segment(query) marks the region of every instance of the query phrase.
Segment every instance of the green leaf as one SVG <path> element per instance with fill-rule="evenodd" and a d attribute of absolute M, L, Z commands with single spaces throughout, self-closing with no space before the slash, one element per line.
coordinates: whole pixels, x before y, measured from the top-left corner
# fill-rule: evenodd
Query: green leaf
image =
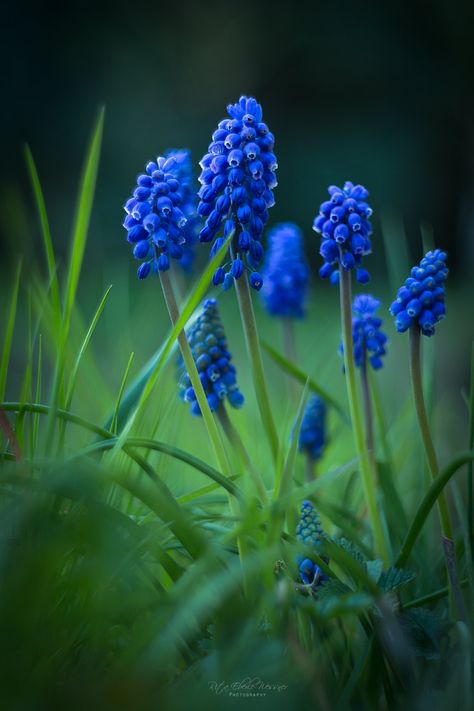
<path fill-rule="evenodd" d="M 368 593 L 361 591 L 353 591 L 337 596 L 332 596 L 318 601 L 317 611 L 320 616 L 326 619 L 338 618 L 348 614 L 359 614 L 369 609 L 373 603 L 373 599 Z"/>
<path fill-rule="evenodd" d="M 351 588 L 340 580 L 333 578 L 333 579 L 326 581 L 316 588 L 316 592 L 318 601 L 327 600 L 333 598 L 337 598 L 352 592 Z"/>
<path fill-rule="evenodd" d="M 21 261 L 17 267 L 13 287 L 5 333 L 0 363 L 0 400 L 4 398 L 8 370 L 11 348 L 16 317 L 20 277 L 21 273 Z"/>
<path fill-rule="evenodd" d="M 414 572 L 392 566 L 387 571 L 383 571 L 378 581 L 379 588 L 385 592 L 391 591 L 399 588 L 411 582 L 416 576 Z"/>
<path fill-rule="evenodd" d="M 412 644 L 415 654 L 429 660 L 435 660 L 440 658 L 441 625 L 438 616 L 430 610 L 420 607 L 415 607 L 405 611 L 400 616 L 400 622 Z"/>
<path fill-rule="evenodd" d="M 383 561 L 377 559 L 374 560 L 369 560 L 366 564 L 367 572 L 369 576 L 375 583 L 379 582 L 383 569 Z"/>

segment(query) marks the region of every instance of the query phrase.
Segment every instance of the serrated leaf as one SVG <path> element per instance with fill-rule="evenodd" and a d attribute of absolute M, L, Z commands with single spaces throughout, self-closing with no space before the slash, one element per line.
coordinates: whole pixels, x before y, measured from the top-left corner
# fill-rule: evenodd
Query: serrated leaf
<path fill-rule="evenodd" d="M 376 560 L 368 560 L 366 564 L 368 576 L 376 583 L 380 580 L 383 570 L 383 561 L 378 559 L 374 559 Z"/>
<path fill-rule="evenodd" d="M 402 613 L 400 617 L 400 621 L 412 644 L 415 654 L 429 660 L 437 660 L 440 656 L 439 644 L 441 636 L 441 625 L 438 616 L 430 610 L 420 607 L 416 607 Z"/>
<path fill-rule="evenodd" d="M 333 541 L 333 542 L 347 553 L 357 562 L 366 569 L 366 560 L 362 553 L 356 548 L 352 542 L 344 538 L 340 538 Z"/>
<path fill-rule="evenodd" d="M 349 593 L 353 591 L 345 584 L 341 581 L 336 579 L 332 579 L 325 582 L 316 588 L 317 599 L 321 601 L 330 599 L 340 597 Z"/>
<path fill-rule="evenodd" d="M 383 571 L 378 581 L 378 585 L 383 592 L 394 590 L 410 582 L 415 578 L 415 573 L 410 571 L 392 566 L 387 571 Z"/>

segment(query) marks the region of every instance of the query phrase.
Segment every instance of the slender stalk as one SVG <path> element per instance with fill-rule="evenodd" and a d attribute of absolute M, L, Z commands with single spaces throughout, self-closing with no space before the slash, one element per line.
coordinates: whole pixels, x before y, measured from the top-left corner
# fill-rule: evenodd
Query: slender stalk
<path fill-rule="evenodd" d="M 351 273 L 340 267 L 340 301 L 343 337 L 344 359 L 346 378 L 347 391 L 355 445 L 359 460 L 363 486 L 365 497 L 373 532 L 375 546 L 378 554 L 387 566 L 389 563 L 389 556 L 382 523 L 377 503 L 376 488 L 376 482 L 365 441 L 363 421 L 357 387 L 355 365 L 353 351 L 352 316 Z"/>
<path fill-rule="evenodd" d="M 253 480 L 261 501 L 264 505 L 268 503 L 268 496 L 260 473 L 255 469 L 247 450 L 238 432 L 233 425 L 224 404 L 217 410 L 217 416 L 226 435 L 230 443 L 236 452 Z"/>
<path fill-rule="evenodd" d="M 217 460 L 222 471 L 226 476 L 230 476 L 230 467 L 226 452 L 215 420 L 209 407 L 207 400 L 184 330 L 178 334 L 178 342 L 188 374 L 198 402 L 209 437 L 214 448 Z M 175 325 L 179 317 L 179 311 L 170 278 L 168 272 L 159 272 L 160 280 L 166 304 L 172 324 Z"/>
<path fill-rule="evenodd" d="M 413 326 L 410 330 L 410 369 L 414 401 L 420 430 L 431 475 L 433 480 L 439 475 L 439 466 L 430 430 L 423 391 L 421 367 L 421 337 L 420 330 L 417 326 Z M 438 506 L 441 528 L 444 536 L 451 540 L 453 539 L 451 519 L 445 493 L 441 492 L 438 501 Z"/>
<path fill-rule="evenodd" d="M 250 361 L 257 401 L 262 421 L 269 443 L 274 463 L 278 460 L 278 438 L 268 394 L 265 377 L 256 322 L 246 270 L 241 277 L 235 281 L 238 301 L 247 348 Z"/>
<path fill-rule="evenodd" d="M 365 350 L 364 351 L 360 371 L 361 377 L 362 393 L 364 414 L 366 433 L 366 447 L 372 454 L 375 461 L 374 442 L 374 437 L 373 420 L 371 396 L 368 382 L 367 361 Z"/>

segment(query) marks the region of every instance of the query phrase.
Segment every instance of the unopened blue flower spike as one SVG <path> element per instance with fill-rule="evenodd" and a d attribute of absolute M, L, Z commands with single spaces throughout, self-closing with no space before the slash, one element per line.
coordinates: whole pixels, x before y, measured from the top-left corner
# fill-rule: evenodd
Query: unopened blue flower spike
<path fill-rule="evenodd" d="M 142 261 L 136 273 L 140 279 L 146 278 L 150 272 L 167 271 L 170 266 L 170 257 L 180 261 L 183 257 L 187 233 L 186 229 L 188 221 L 184 211 L 187 207 L 183 200 L 186 190 L 182 183 L 182 169 L 175 155 L 167 157 L 158 157 L 156 162 L 151 161 L 146 166 L 146 172 L 138 176 L 137 185 L 131 198 L 125 203 L 124 208 L 127 214 L 123 224 L 127 232 L 127 240 L 134 245 L 133 253 L 135 258 Z"/>
<path fill-rule="evenodd" d="M 329 199 L 321 204 L 319 214 L 314 218 L 313 229 L 321 235 L 320 253 L 323 258 L 324 263 L 319 272 L 322 279 L 329 278 L 332 284 L 337 284 L 339 280 L 339 264 L 347 271 L 356 269 L 356 280 L 363 285 L 369 281 L 370 276 L 367 270 L 362 267 L 362 258 L 372 252 L 370 237 L 372 230 L 370 219 L 373 211 L 366 201 L 369 195 L 367 189 L 361 185 L 355 185 L 351 182 L 347 181 L 342 188 L 333 185 L 328 188 Z"/>
<path fill-rule="evenodd" d="M 307 455 L 313 462 L 321 458 L 326 442 L 326 417 L 327 409 L 324 400 L 317 395 L 313 395 L 309 400 L 304 411 L 299 434 L 299 450 Z"/>
<path fill-rule="evenodd" d="M 362 294 L 356 296 L 353 301 L 352 310 L 353 314 L 352 321 L 352 325 L 354 352 L 354 358 L 356 366 L 360 368 L 365 362 L 369 362 L 372 367 L 377 370 L 383 367 L 383 362 L 382 358 L 386 355 L 386 350 L 387 336 L 381 329 L 383 323 L 381 318 L 375 315 L 382 302 L 369 294 Z M 343 347 L 341 343 L 340 349 L 340 353 L 343 354 Z"/>
<path fill-rule="evenodd" d="M 308 555 L 310 555 L 310 548 L 319 548 L 322 539 L 324 535 L 320 523 L 319 517 L 313 505 L 310 501 L 306 500 L 302 503 L 300 516 L 296 531 L 296 539 L 308 549 Z M 311 585 L 314 587 L 328 579 L 328 577 L 312 559 L 301 554 L 297 559 L 297 564 L 302 582 L 306 585 Z"/>
<path fill-rule="evenodd" d="M 391 305 L 390 312 L 395 319 L 395 325 L 398 332 L 405 332 L 413 325 L 418 325 L 423 335 L 430 336 L 434 335 L 436 325 L 446 315 L 444 283 L 448 275 L 448 269 L 446 265 L 447 254 L 439 249 L 427 252 L 419 265 L 412 268 L 410 276 L 406 280 L 404 285 L 399 289 L 396 300 Z"/>
<path fill-rule="evenodd" d="M 195 181 L 191 156 L 191 151 L 187 149 L 170 149 L 165 154 L 165 158 L 174 158 L 177 164 L 175 172 L 176 176 L 180 183 L 180 191 L 182 196 L 181 209 L 187 220 L 184 230 L 186 242 L 183 245 L 183 255 L 179 261 L 181 267 L 186 274 L 191 274 L 196 256 L 195 247 L 199 239 L 199 233 L 201 225 L 201 221 L 197 212 L 197 199 Z"/>
<path fill-rule="evenodd" d="M 309 271 L 304 252 L 304 245 L 302 233 L 298 226 L 292 223 L 283 223 L 275 226 L 268 234 L 268 244 L 263 273 L 264 284 L 261 293 L 264 305 L 270 315 L 286 318 L 300 318 L 304 316 L 305 301 L 309 279 Z"/>
<path fill-rule="evenodd" d="M 244 402 L 244 398 L 237 385 L 235 366 L 231 362 L 232 356 L 228 349 L 227 342 L 215 299 L 208 299 L 203 303 L 202 312 L 187 333 L 187 337 L 192 353 L 211 411 L 215 412 L 227 401 L 233 408 L 241 408 Z M 182 372 L 179 382 L 183 401 L 191 403 L 191 413 L 195 415 L 201 415 L 200 408 L 188 374 Z M 180 360 L 180 369 L 184 365 Z"/>
<path fill-rule="evenodd" d="M 277 163 L 273 150 L 274 137 L 262 119 L 262 106 L 253 98 L 242 96 L 238 102 L 227 107 L 229 117 L 220 121 L 205 155 L 200 162 L 202 170 L 199 180 L 202 186 L 198 194 L 200 201 L 197 212 L 207 220 L 199 236 L 202 242 L 214 242 L 211 252 L 211 258 L 232 233 L 231 262 L 216 271 L 213 277 L 214 285 L 222 284 L 225 290 L 229 289 L 247 267 L 250 271 L 249 283 L 252 288 L 259 290 L 263 282 L 261 274 L 257 271 L 263 257 L 262 234 L 269 215 L 267 210 L 274 205 L 273 188 L 278 184 L 275 175 Z"/>

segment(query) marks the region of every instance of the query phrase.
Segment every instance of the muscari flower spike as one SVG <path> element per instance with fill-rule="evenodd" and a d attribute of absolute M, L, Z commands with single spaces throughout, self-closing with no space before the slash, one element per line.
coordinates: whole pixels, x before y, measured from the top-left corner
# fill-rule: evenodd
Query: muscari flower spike
<path fill-rule="evenodd" d="M 137 185 L 131 198 L 125 203 L 124 208 L 127 214 L 123 224 L 127 232 L 127 240 L 134 245 L 133 253 L 136 259 L 143 261 L 136 272 L 140 280 L 146 278 L 150 272 L 167 271 L 170 266 L 170 257 L 179 260 L 183 258 L 186 241 L 186 228 L 188 220 L 182 208 L 188 209 L 183 201 L 183 193 L 186 194 L 180 179 L 183 173 L 175 154 L 168 157 L 158 157 L 156 162 L 151 161 L 146 166 L 146 173 L 140 174 L 137 179 Z"/>
<path fill-rule="evenodd" d="M 405 332 L 412 326 L 417 325 L 425 336 L 430 336 L 434 334 L 436 325 L 446 315 L 444 282 L 448 275 L 448 269 L 446 265 L 447 254 L 439 248 L 426 253 L 419 265 L 412 268 L 410 277 L 406 279 L 405 283 L 398 291 L 397 298 L 390 307 L 390 312 L 395 319 L 395 325 L 398 332 Z"/>
<path fill-rule="evenodd" d="M 366 284 L 370 278 L 368 271 L 361 266 L 363 257 L 371 253 L 371 241 L 372 227 L 369 219 L 373 212 L 371 208 L 366 201 L 370 193 L 361 185 L 355 185 L 351 182 L 347 181 L 342 189 L 336 186 L 329 186 L 328 191 L 330 199 L 321 203 L 319 215 L 314 218 L 313 229 L 321 235 L 320 253 L 323 258 L 324 263 L 319 272 L 322 279 L 329 278 L 332 284 L 337 284 L 339 280 L 339 264 L 347 271 L 356 268 L 356 279 L 359 283 Z"/>
<path fill-rule="evenodd" d="M 311 459 L 315 461 L 321 458 L 326 442 L 326 405 L 323 399 L 314 394 L 309 400 L 304 411 L 299 434 L 299 450 L 305 452 Z"/>
<path fill-rule="evenodd" d="M 263 302 L 270 315 L 282 317 L 299 318 L 304 317 L 304 307 L 309 277 L 309 271 L 304 252 L 302 231 L 294 223 L 284 223 L 276 226 L 270 232 L 268 236 L 268 248 L 263 273 L 263 287 L 261 293 Z"/>
<path fill-rule="evenodd" d="M 198 213 L 206 218 L 205 225 L 200 234 L 201 243 L 215 240 L 211 250 L 211 257 L 219 250 L 228 236 L 232 233 L 232 259 L 229 265 L 218 268 L 213 275 L 213 285 L 222 284 L 225 291 L 232 286 L 235 279 L 239 279 L 247 267 L 250 271 L 250 286 L 257 290 L 261 288 L 263 282 L 261 274 L 257 270 L 264 254 L 261 242 L 262 234 L 269 215 L 268 211 L 275 203 L 272 190 L 277 184 L 275 173 L 277 166 L 276 158 L 273 152 L 274 137 L 262 119 L 262 107 L 255 99 L 242 96 L 238 102 L 227 107 L 229 117 L 220 121 L 205 155 L 200 163 L 201 168 Z"/>
<path fill-rule="evenodd" d="M 241 408 L 244 402 L 244 398 L 237 385 L 235 367 L 231 362 L 232 356 L 228 349 L 227 342 L 215 299 L 208 299 L 203 303 L 202 312 L 187 333 L 187 336 L 192 353 L 211 411 L 217 411 L 223 404 L 226 399 L 233 408 Z M 178 363 L 180 371 L 179 384 L 183 401 L 191 403 L 191 413 L 196 416 L 201 414 L 200 408 L 188 374 L 182 371 L 183 363 L 181 356 Z"/>
<path fill-rule="evenodd" d="M 321 541 L 324 536 L 318 515 L 313 505 L 310 501 L 306 500 L 302 502 L 300 517 L 296 530 L 296 537 L 298 541 L 308 548 L 316 548 L 320 546 Z M 319 566 L 308 557 L 300 555 L 297 560 L 298 568 L 302 582 L 306 585 L 318 585 L 329 578 L 322 572 Z"/>
<path fill-rule="evenodd" d="M 199 234 L 201 221 L 197 213 L 197 202 L 191 155 L 191 151 L 187 149 L 170 149 L 165 154 L 165 158 L 174 158 L 177 164 L 175 171 L 176 177 L 180 183 L 180 190 L 182 197 L 182 201 L 180 207 L 186 218 L 187 222 L 184 228 L 185 242 L 183 245 L 183 255 L 179 261 L 180 266 L 186 274 L 191 274 L 196 256 L 195 247 L 199 239 Z"/>
<path fill-rule="evenodd" d="M 383 367 L 382 357 L 386 354 L 387 335 L 381 330 L 382 323 L 382 319 L 375 315 L 381 304 L 380 300 L 375 298 L 369 294 L 361 294 L 354 297 L 352 308 L 352 326 L 354 357 L 355 363 L 357 367 L 361 367 L 366 359 L 368 360 L 373 368 L 377 370 Z M 340 349 L 341 356 L 343 354 L 343 346 L 341 342 Z"/>

